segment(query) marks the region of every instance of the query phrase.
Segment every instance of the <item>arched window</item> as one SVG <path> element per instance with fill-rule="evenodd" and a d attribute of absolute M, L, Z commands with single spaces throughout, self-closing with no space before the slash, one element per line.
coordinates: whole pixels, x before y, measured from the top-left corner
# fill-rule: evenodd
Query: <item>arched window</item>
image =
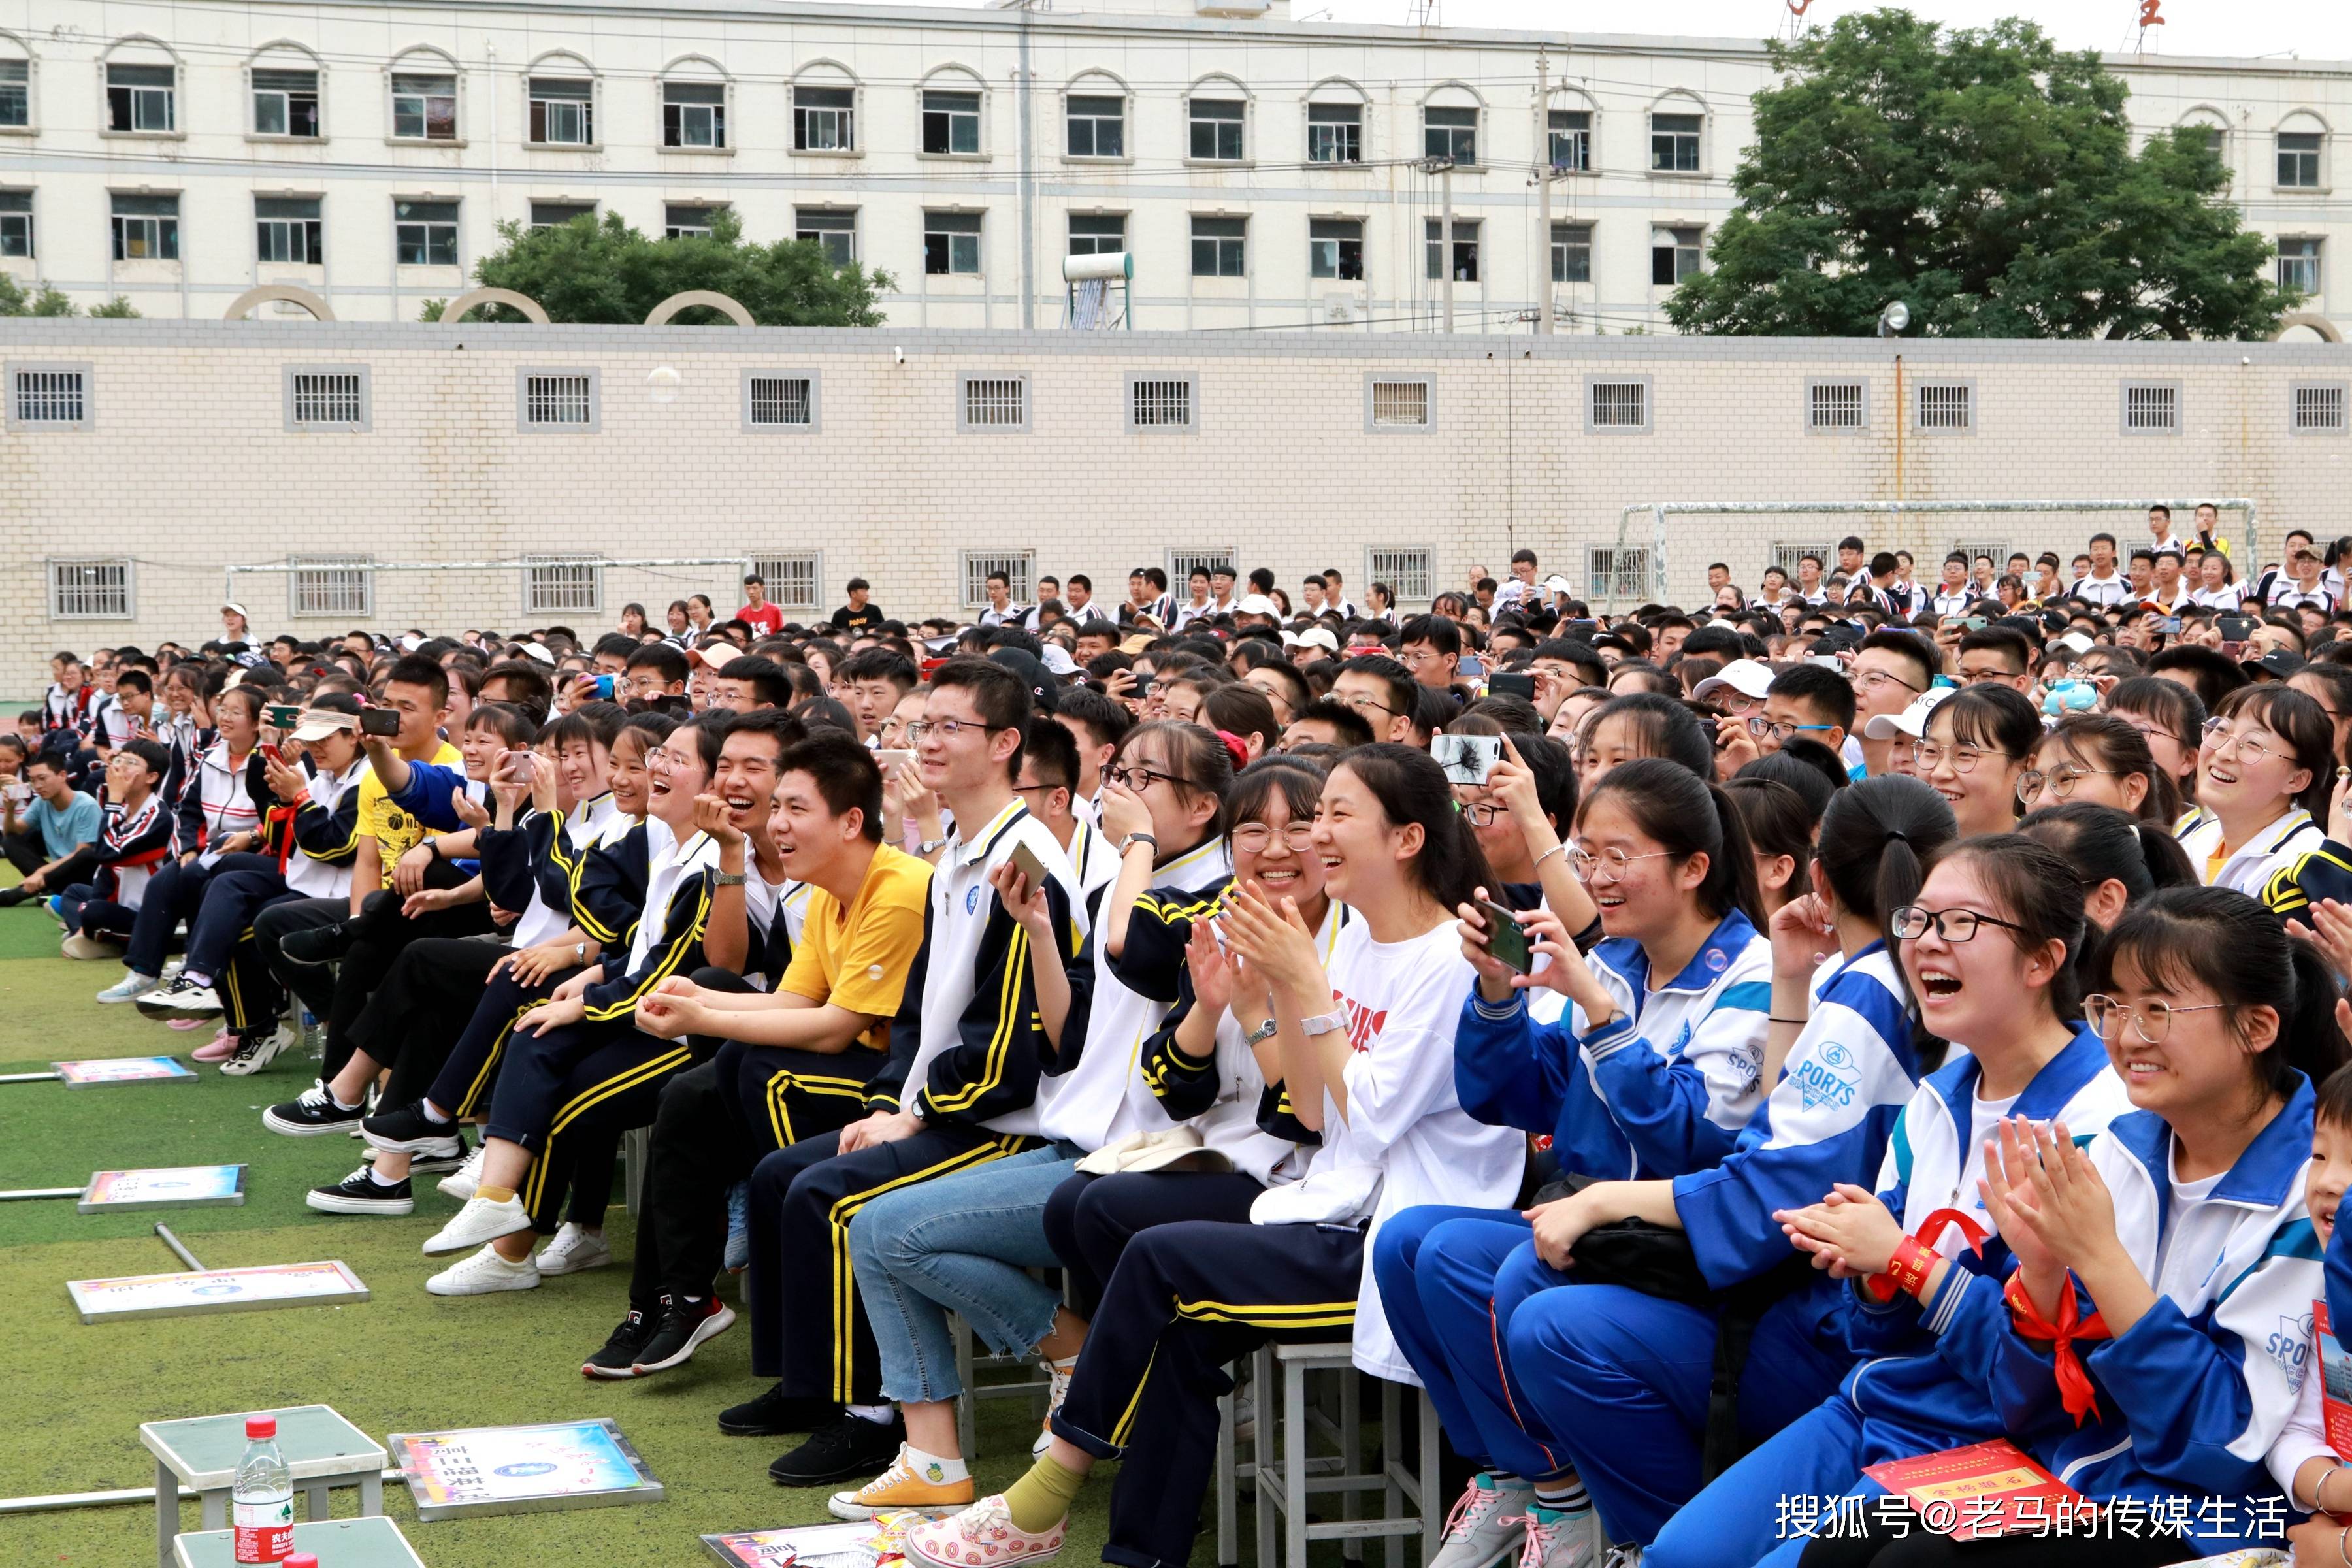
<path fill-rule="evenodd" d="M 596 146 L 597 75 L 583 58 L 565 51 L 541 56 L 526 71 L 527 145 L 583 149 Z"/>
<path fill-rule="evenodd" d="M 1475 167 L 1480 163 L 1483 101 L 1472 89 L 1458 81 L 1440 85 L 1424 99 L 1422 107 L 1423 134 L 1422 156 L 1428 159 L 1447 160 L 1461 167 Z"/>
<path fill-rule="evenodd" d="M 856 127 L 858 84 L 846 67 L 829 59 L 806 64 L 795 76 L 792 88 L 794 153 L 798 153 L 837 156 L 855 154 L 859 147 Z"/>
<path fill-rule="evenodd" d="M 391 140 L 455 143 L 459 141 L 459 75 L 454 58 L 436 49 L 420 47 L 395 56 L 387 72 Z"/>
<path fill-rule="evenodd" d="M 1248 121 L 1249 94 L 1234 78 L 1213 75 L 1195 83 L 1187 95 L 1187 159 L 1193 162 L 1242 163 L 1248 157 Z"/>
<path fill-rule="evenodd" d="M 26 42 L 16 34 L 0 30 L 0 133 L 30 132 L 34 126 L 33 101 L 34 56 Z"/>
<path fill-rule="evenodd" d="M 324 74 L 315 55 L 304 46 L 281 39 L 263 47 L 247 62 L 249 104 L 248 133 L 259 139 L 316 140 L 323 138 L 322 92 Z"/>
<path fill-rule="evenodd" d="M 1065 90 L 1065 156 L 1072 159 L 1128 161 L 1130 157 L 1128 121 L 1131 95 L 1125 82 L 1107 72 L 1092 69 L 1072 79 Z"/>
<path fill-rule="evenodd" d="M 699 152 L 720 151 L 730 147 L 728 125 L 731 83 L 721 67 L 702 56 L 686 56 L 665 66 L 661 78 L 664 148 Z"/>
<path fill-rule="evenodd" d="M 2311 110 L 2298 110 L 2285 116 L 2275 133 L 2276 185 L 2281 189 L 2318 190 L 2326 187 L 2329 174 L 2327 154 L 2328 127 Z"/>
<path fill-rule="evenodd" d="M 108 49 L 102 65 L 107 102 L 107 134 L 174 137 L 183 134 L 176 111 L 181 67 L 177 56 L 158 39 L 142 35 L 122 38 Z"/>
<path fill-rule="evenodd" d="M 928 157 L 981 158 L 987 155 L 986 114 L 987 95 L 982 79 L 967 68 L 950 65 L 935 68 L 923 79 L 918 89 L 921 155 Z"/>
<path fill-rule="evenodd" d="M 1553 89 L 1547 105 L 1547 164 L 1557 173 L 1589 174 L 1596 168 L 1595 145 L 1599 123 L 1598 105 L 1586 94 L 1570 87 Z"/>
<path fill-rule="evenodd" d="M 1305 104 L 1307 162 L 1324 164 L 1357 164 L 1364 162 L 1369 132 L 1369 100 L 1360 87 L 1350 81 L 1333 78 L 1310 89 Z"/>

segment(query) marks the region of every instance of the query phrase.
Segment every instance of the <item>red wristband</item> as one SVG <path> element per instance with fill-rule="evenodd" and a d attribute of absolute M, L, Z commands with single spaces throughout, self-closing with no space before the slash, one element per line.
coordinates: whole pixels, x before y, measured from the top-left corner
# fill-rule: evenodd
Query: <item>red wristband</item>
<path fill-rule="evenodd" d="M 1921 1297 L 1940 1256 L 1921 1243 L 1917 1238 L 1906 1236 L 1897 1246 L 1892 1257 L 1886 1276 L 1896 1289 L 1914 1297 Z"/>
<path fill-rule="evenodd" d="M 1881 1304 L 1892 1300 L 1898 1290 L 1918 1296 L 1924 1290 L 1940 1258 L 1933 1247 L 1950 1228 L 1958 1227 L 1973 1251 L 1981 1256 L 1987 1230 L 1970 1216 L 1954 1208 L 1935 1210 L 1925 1219 L 1916 1236 L 1906 1236 L 1895 1248 L 1886 1272 L 1866 1278 L 1864 1289 Z"/>

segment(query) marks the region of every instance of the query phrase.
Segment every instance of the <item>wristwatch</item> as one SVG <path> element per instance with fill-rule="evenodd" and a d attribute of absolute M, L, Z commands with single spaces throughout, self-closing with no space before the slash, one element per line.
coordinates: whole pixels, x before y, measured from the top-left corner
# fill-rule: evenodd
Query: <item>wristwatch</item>
<path fill-rule="evenodd" d="M 1310 1038 L 1332 1032 L 1344 1030 L 1347 1026 L 1347 1019 L 1343 1012 L 1334 1011 L 1305 1018 L 1301 1023 L 1301 1035 Z"/>
<path fill-rule="evenodd" d="M 933 839 L 924 839 L 919 843 L 918 851 L 920 856 L 927 858 L 942 850 L 950 841 L 946 837 Z"/>
<path fill-rule="evenodd" d="M 747 879 L 747 873 L 728 873 L 719 870 L 715 875 L 714 886 L 722 888 L 727 887 L 740 887 L 745 885 Z"/>
<path fill-rule="evenodd" d="M 582 965 L 585 964 L 587 961 L 587 945 L 584 941 L 575 943 L 575 963 Z"/>
<path fill-rule="evenodd" d="M 1269 1016 L 1262 1026 L 1248 1032 L 1245 1038 L 1245 1044 L 1254 1047 L 1272 1037 L 1277 1031 L 1277 1019 Z"/>
<path fill-rule="evenodd" d="M 1156 856 L 1159 847 L 1156 837 L 1150 832 L 1136 832 L 1127 835 L 1120 842 L 1118 847 L 1119 854 L 1123 857 L 1131 847 L 1139 843 L 1150 846 Z"/>

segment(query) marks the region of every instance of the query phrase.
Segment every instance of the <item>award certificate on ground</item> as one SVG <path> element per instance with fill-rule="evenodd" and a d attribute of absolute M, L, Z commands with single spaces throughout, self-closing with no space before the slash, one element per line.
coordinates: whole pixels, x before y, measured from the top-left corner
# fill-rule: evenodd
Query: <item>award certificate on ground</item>
<path fill-rule="evenodd" d="M 706 1534 L 700 1538 L 709 1554 L 729 1568 L 870 1568 L 877 1561 L 877 1542 L 885 1532 L 895 1533 L 883 1521 L 867 1521 L 844 1524 L 792 1526 L 764 1530 Z"/>
<path fill-rule="evenodd" d="M 393 1464 L 404 1473 L 420 1520 L 661 1501 L 666 1491 L 610 1418 L 595 1418 L 533 1426 L 509 1426 L 422 1434 L 392 1434 L 388 1444 Z"/>
<path fill-rule="evenodd" d="M 145 1057 L 142 1058 L 103 1058 L 52 1062 L 52 1066 L 67 1087 L 75 1089 L 129 1083 L 195 1082 L 198 1075 L 172 1057 Z"/>
<path fill-rule="evenodd" d="M 368 1288 L 341 1261 L 315 1261 L 226 1269 L 68 1281 L 68 1293 L 84 1323 L 310 1305 L 341 1305 L 368 1300 Z"/>
<path fill-rule="evenodd" d="M 240 1164 L 198 1166 L 95 1172 L 78 1205 L 79 1213 L 112 1213 L 157 1208 L 241 1205 L 245 1202 L 244 1181 L 246 1167 Z"/>

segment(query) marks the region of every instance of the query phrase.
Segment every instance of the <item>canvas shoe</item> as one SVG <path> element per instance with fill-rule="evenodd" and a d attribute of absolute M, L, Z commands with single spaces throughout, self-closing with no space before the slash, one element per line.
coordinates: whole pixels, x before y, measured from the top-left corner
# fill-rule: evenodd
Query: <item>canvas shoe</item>
<path fill-rule="evenodd" d="M 813 1431 L 830 1423 L 842 1413 L 838 1403 L 808 1396 L 785 1395 L 779 1383 L 754 1398 L 723 1409 L 717 1417 L 719 1431 L 726 1436 L 772 1436 Z"/>
<path fill-rule="evenodd" d="M 328 1134 L 356 1127 L 364 1112 L 359 1106 L 346 1110 L 336 1105 L 323 1082 L 316 1082 L 295 1100 L 268 1108 L 262 1115 L 266 1128 L 286 1136 L 305 1137 Z"/>
<path fill-rule="evenodd" d="M 516 1196 L 499 1202 L 475 1196 L 442 1229 L 422 1245 L 422 1251 L 430 1257 L 468 1250 L 496 1239 L 530 1228 L 529 1212 Z M 534 1262 L 533 1274 L 539 1273 Z"/>
<path fill-rule="evenodd" d="M 1046 1561 L 1058 1554 L 1068 1529 L 1066 1518 L 1041 1534 L 1028 1534 L 1013 1525 L 1002 1494 L 993 1495 L 951 1517 L 914 1527 L 906 1535 L 904 1548 L 908 1563 L 929 1564 L 933 1568 L 1009 1568 L 1013 1565 Z"/>
<path fill-rule="evenodd" d="M 480 1174 L 486 1155 L 486 1145 L 478 1145 L 467 1153 L 459 1166 L 437 1184 L 437 1188 L 443 1194 L 454 1197 L 462 1202 L 472 1200 L 478 1191 Z"/>
<path fill-rule="evenodd" d="M 1033 1458 L 1043 1457 L 1049 1449 L 1052 1438 L 1051 1422 L 1054 1415 L 1063 1406 L 1076 1363 L 1074 1357 L 1067 1367 L 1058 1366 L 1049 1360 L 1039 1363 L 1049 1377 L 1048 1408 L 1041 1424 L 1041 1431 L 1032 1447 Z"/>
<path fill-rule="evenodd" d="M 382 1151 L 454 1157 L 461 1156 L 464 1145 L 458 1124 L 453 1121 L 434 1121 L 425 1115 L 421 1100 L 387 1110 L 378 1110 L 366 1116 L 361 1123 L 361 1134 L 369 1144 Z"/>
<path fill-rule="evenodd" d="M 538 1262 L 541 1275 L 562 1275 L 610 1265 L 613 1257 L 601 1233 L 567 1221 L 561 1225 L 557 1235 L 539 1252 Z"/>
<path fill-rule="evenodd" d="M 65 936 L 61 943 L 61 955 L 65 958 L 82 961 L 121 960 L 121 949 L 115 945 L 89 936 L 77 932 Z"/>
<path fill-rule="evenodd" d="M 410 1169 L 413 1175 L 452 1173 L 464 1170 L 470 1163 L 478 1173 L 479 1164 L 476 1151 L 461 1131 L 456 1141 L 456 1149 L 450 1152 L 412 1155 Z M 371 1147 L 366 1151 L 371 1158 L 380 1152 Z"/>
<path fill-rule="evenodd" d="M 154 989 L 156 982 L 133 971 L 127 972 L 121 980 L 96 994 L 95 1000 L 100 1004 L 113 1005 L 135 1001 Z"/>
<path fill-rule="evenodd" d="M 635 1370 L 641 1375 L 667 1370 L 689 1360 L 699 1346 L 732 1327 L 738 1315 L 713 1295 L 698 1302 L 679 1303 L 665 1295 L 657 1324 L 635 1361 Z"/>
<path fill-rule="evenodd" d="M 645 1344 L 654 1332 L 655 1322 L 646 1313 L 633 1306 L 602 1347 L 583 1362 L 580 1370 L 584 1377 L 602 1380 L 626 1380 L 641 1375 L 635 1364 Z"/>
<path fill-rule="evenodd" d="M 1534 1506 L 1532 1489 L 1523 1482 L 1506 1489 L 1491 1473 L 1475 1474 L 1448 1514 L 1438 1548 L 1431 1559 L 1430 1568 L 1486 1568 L 1524 1544 L 1527 1514 Z"/>
<path fill-rule="evenodd" d="M 510 1262 L 499 1256 L 492 1246 L 486 1246 L 426 1281 L 427 1293 L 446 1297 L 466 1296 L 535 1289 L 541 1282 L 540 1270 L 529 1256 L 519 1262 Z"/>
<path fill-rule="evenodd" d="M 281 1048 L 278 1037 L 275 1032 L 268 1033 L 254 1032 L 237 1037 L 237 1043 L 230 1058 L 222 1063 L 220 1070 L 226 1076 L 249 1076 L 259 1072 L 274 1059 Z"/>
<path fill-rule="evenodd" d="M 227 1060 L 235 1052 L 238 1044 L 238 1037 L 231 1030 L 223 1027 L 210 1041 L 194 1048 L 191 1053 L 192 1059 L 200 1062 L 218 1062 Z"/>
<path fill-rule="evenodd" d="M 187 1018 L 205 1019 L 219 1016 L 225 1011 L 214 987 L 192 980 L 184 973 L 154 986 L 135 999 L 140 1012 L 145 1016 L 167 1019 Z"/>
<path fill-rule="evenodd" d="M 958 1481 L 943 1480 L 935 1463 L 916 1460 L 909 1447 L 901 1443 L 897 1458 L 883 1473 L 860 1489 L 834 1493 L 828 1502 L 829 1511 L 836 1518 L 854 1521 L 872 1519 L 886 1512 L 914 1512 L 937 1520 L 972 1506 L 975 1487 L 969 1474 Z"/>
<path fill-rule="evenodd" d="M 364 1164 L 340 1183 L 314 1187 L 306 1194 L 305 1203 L 310 1209 L 326 1213 L 355 1215 L 406 1215 L 414 1211 L 414 1201 L 410 1182 L 404 1179 L 386 1186 L 374 1181 Z"/>
<path fill-rule="evenodd" d="M 1588 1508 L 1573 1516 L 1536 1504 L 1530 1504 L 1526 1514 L 1515 1520 L 1526 1530 L 1517 1568 L 1601 1568 L 1610 1546 L 1595 1509 Z"/>

